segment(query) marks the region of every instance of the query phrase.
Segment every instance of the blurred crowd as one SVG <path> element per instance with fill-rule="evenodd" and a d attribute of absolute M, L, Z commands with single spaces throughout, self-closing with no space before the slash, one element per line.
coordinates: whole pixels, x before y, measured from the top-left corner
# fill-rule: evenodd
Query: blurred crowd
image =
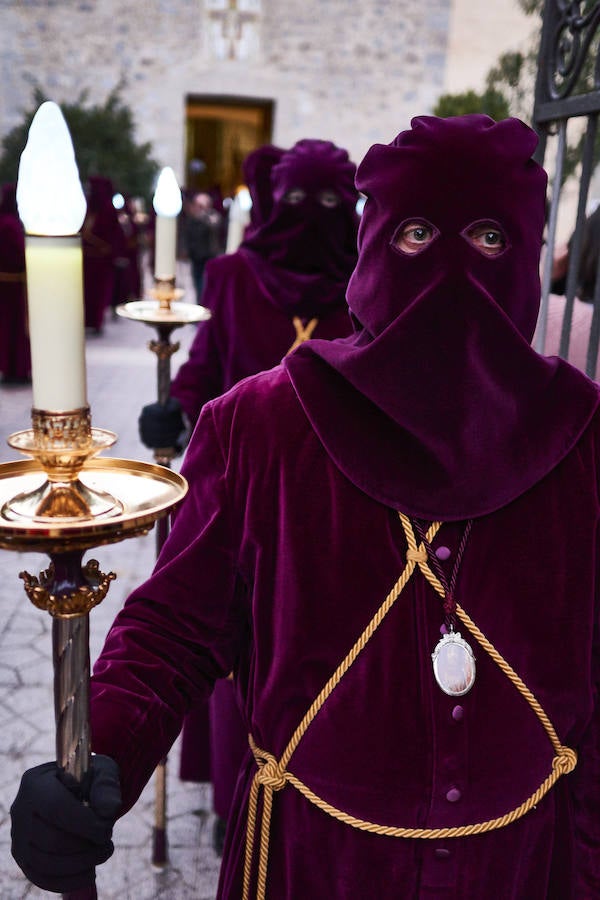
<path fill-rule="evenodd" d="M 91 176 L 86 184 L 87 212 L 81 231 L 83 262 L 85 324 L 88 335 L 102 335 L 106 315 L 114 315 L 117 305 L 143 297 L 143 274 L 146 268 L 153 271 L 155 211 L 146 211 L 143 200 L 120 194 L 108 177 Z M 15 183 L 4 183 L 0 190 L 0 380 L 5 385 L 31 383 L 31 367 L 27 314 L 27 294 L 25 274 L 25 233 L 18 213 Z M 218 210 L 209 192 L 184 192 L 184 207 L 178 223 L 178 258 L 190 261 L 198 302 L 201 294 L 203 270 L 207 260 L 223 252 L 225 247 L 227 219 L 221 203 Z"/>

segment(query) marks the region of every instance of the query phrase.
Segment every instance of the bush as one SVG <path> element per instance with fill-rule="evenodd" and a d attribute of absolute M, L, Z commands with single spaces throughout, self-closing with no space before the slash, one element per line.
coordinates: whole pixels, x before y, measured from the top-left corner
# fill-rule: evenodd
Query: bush
<path fill-rule="evenodd" d="M 140 196 L 147 200 L 151 198 L 159 165 L 151 157 L 152 146 L 149 142 L 137 144 L 135 140 L 135 129 L 131 110 L 122 101 L 120 84 L 108 97 L 103 104 L 87 105 L 87 92 L 82 92 L 75 102 L 61 104 L 61 109 L 70 130 L 82 184 L 91 175 L 100 175 L 110 178 L 118 191 L 133 196 Z M 2 151 L 0 158 L 0 181 L 16 182 L 20 156 L 26 143 L 29 128 L 34 115 L 41 103 L 47 98 L 43 90 L 37 86 L 34 92 L 32 107 L 23 113 L 23 121 L 4 136 L 1 143 Z"/>

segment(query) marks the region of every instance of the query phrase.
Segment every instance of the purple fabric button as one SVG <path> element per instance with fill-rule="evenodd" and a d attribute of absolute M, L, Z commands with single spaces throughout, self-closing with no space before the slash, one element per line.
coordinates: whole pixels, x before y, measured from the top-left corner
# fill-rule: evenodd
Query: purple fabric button
<path fill-rule="evenodd" d="M 435 857 L 439 859 L 446 859 L 450 857 L 450 850 L 446 848 L 435 848 L 434 853 Z"/>
<path fill-rule="evenodd" d="M 460 800 L 461 796 L 461 791 L 457 788 L 451 788 L 446 794 L 446 798 L 449 802 L 454 803 Z"/>
<path fill-rule="evenodd" d="M 445 624 L 442 624 L 439 629 L 441 634 L 444 635 L 448 633 L 448 630 Z"/>
<path fill-rule="evenodd" d="M 443 561 L 447 560 L 450 556 L 451 552 L 449 548 L 445 546 L 440 546 L 435 551 L 437 558 Z"/>
<path fill-rule="evenodd" d="M 456 721 L 461 721 L 464 715 L 464 710 L 462 706 L 458 705 L 453 708 L 452 713 L 452 718 Z"/>

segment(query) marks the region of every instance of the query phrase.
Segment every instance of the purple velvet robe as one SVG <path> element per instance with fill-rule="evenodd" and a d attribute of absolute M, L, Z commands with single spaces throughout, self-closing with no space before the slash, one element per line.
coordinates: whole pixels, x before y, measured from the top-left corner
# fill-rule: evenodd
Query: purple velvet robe
<path fill-rule="evenodd" d="M 23 227 L 16 210 L 16 205 L 13 210 L 7 202 L 5 207 L 0 207 L 0 371 L 4 380 L 9 382 L 13 380 L 24 381 L 30 378 L 31 364 L 27 316 L 27 302 L 25 272 L 25 240 Z M 14 199 L 14 187 L 12 193 Z"/>
<path fill-rule="evenodd" d="M 111 304 L 115 286 L 115 259 L 125 257 L 125 236 L 119 223 L 117 213 L 112 203 L 113 189 L 110 180 L 96 175 L 89 178 L 90 188 L 87 214 L 81 230 L 83 258 L 85 325 L 98 332 L 102 329 L 105 311 Z"/>
<path fill-rule="evenodd" d="M 112 628 L 92 679 L 92 747 L 115 758 L 120 766 L 125 806 L 130 806 L 177 735 L 189 706 L 232 669 L 249 730 L 259 747 L 279 756 L 315 697 L 380 606 L 405 566 L 406 543 L 397 512 L 362 493 L 336 468 L 305 417 L 284 367 L 279 367 L 243 382 L 203 410 L 182 469 L 191 485 L 152 577 L 131 595 Z M 456 599 L 538 698 L 562 741 L 580 754 L 578 764 L 527 814 L 509 826 L 480 835 L 439 841 L 393 838 L 358 831 L 319 810 L 288 784 L 273 797 L 267 888 L 268 900 L 349 900 L 413 898 L 442 900 L 583 900 L 600 896 L 600 792 L 598 560 L 600 417 L 597 412 L 573 449 L 552 471 L 504 508 L 475 519 L 457 580 Z M 362 819 L 386 825 L 429 828 L 477 823 L 505 814 L 526 800 L 550 774 L 553 749 L 533 710 L 464 627 L 477 659 L 477 679 L 471 692 L 457 700 L 443 694 L 433 679 L 431 658 L 444 618 L 441 600 L 417 572 L 307 731 L 287 768 L 326 801 Z M 256 767 L 249 751 L 235 797 L 240 816 L 226 837 L 219 900 L 240 900 L 248 791 Z M 449 548 L 448 574 L 453 566 L 462 526 L 445 523 L 433 545 Z"/>
<path fill-rule="evenodd" d="M 171 395 L 177 398 L 193 423 L 197 420 L 201 407 L 208 401 L 218 396 L 242 379 L 277 365 L 295 342 L 296 333 L 290 313 L 278 308 L 269 301 L 242 253 L 221 256 L 207 263 L 203 303 L 211 309 L 212 318 L 200 325 L 190 351 L 189 358 L 181 367 L 171 385 Z M 326 340 L 349 335 L 352 329 L 347 307 L 343 301 L 330 307 L 319 321 L 312 335 Z"/>
<path fill-rule="evenodd" d="M 188 360 L 182 365 L 171 386 L 171 395 L 178 398 L 190 419 L 195 422 L 202 406 L 246 377 L 276 365 L 290 348 L 297 334 L 290 315 L 269 302 L 241 253 L 217 257 L 207 264 L 203 302 L 211 309 L 212 318 L 199 326 Z M 205 704 L 198 704 L 186 720 L 182 738 L 180 774 L 183 779 L 193 781 L 212 780 L 214 788 L 214 810 L 222 819 L 228 819 L 232 795 L 241 761 L 247 745 L 245 730 L 241 722 L 231 682 L 219 683 L 211 702 L 210 714 Z M 346 305 L 340 304 L 330 308 L 315 328 L 313 336 L 328 339 L 350 334 L 351 324 Z"/>

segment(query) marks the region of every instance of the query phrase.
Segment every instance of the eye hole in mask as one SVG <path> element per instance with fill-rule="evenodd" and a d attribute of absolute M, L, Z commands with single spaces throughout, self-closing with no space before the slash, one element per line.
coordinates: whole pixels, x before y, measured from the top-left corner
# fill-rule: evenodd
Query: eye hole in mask
<path fill-rule="evenodd" d="M 282 201 L 290 205 L 297 205 L 303 202 L 306 196 L 306 192 L 300 188 L 292 188 L 285 193 Z"/>
<path fill-rule="evenodd" d="M 477 222 L 467 227 L 462 233 L 467 242 L 483 255 L 489 257 L 495 257 L 500 255 L 506 250 L 508 243 L 506 238 L 502 230 L 498 224 L 490 220 Z"/>
<path fill-rule="evenodd" d="M 323 189 L 317 196 L 318 201 L 324 208 L 334 208 L 340 205 L 341 199 L 338 193 L 331 189 Z"/>
<path fill-rule="evenodd" d="M 438 235 L 437 229 L 429 223 L 423 220 L 418 220 L 408 220 L 400 224 L 396 230 L 392 239 L 391 244 L 392 248 L 397 250 L 404 254 L 410 255 L 414 255 L 423 251 L 435 240 Z"/>

